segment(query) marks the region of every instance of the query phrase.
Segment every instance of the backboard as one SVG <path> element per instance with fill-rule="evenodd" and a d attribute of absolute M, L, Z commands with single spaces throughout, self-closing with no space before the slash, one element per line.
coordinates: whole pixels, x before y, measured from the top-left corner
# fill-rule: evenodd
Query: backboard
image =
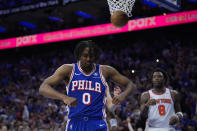
<path fill-rule="evenodd" d="M 173 12 L 176 12 L 180 10 L 181 8 L 181 0 L 148 0 L 151 1 L 162 7 L 163 7 Z"/>

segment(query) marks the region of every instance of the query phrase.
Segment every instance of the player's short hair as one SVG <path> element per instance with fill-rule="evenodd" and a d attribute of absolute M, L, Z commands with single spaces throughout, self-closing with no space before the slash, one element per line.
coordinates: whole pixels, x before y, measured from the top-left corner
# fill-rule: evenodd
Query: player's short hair
<path fill-rule="evenodd" d="M 157 69 L 154 69 L 151 76 L 151 81 L 153 77 L 153 74 L 156 72 L 161 72 L 163 74 L 165 82 L 164 83 L 166 86 L 169 82 L 169 78 L 168 74 L 164 69 L 160 68 L 155 68 Z"/>
<path fill-rule="evenodd" d="M 96 44 L 96 43 L 91 40 L 87 40 L 85 41 L 80 41 L 76 46 L 74 52 L 75 57 L 78 61 L 80 59 L 81 55 L 85 48 L 88 48 L 86 47 L 90 48 L 90 51 L 91 55 L 94 55 L 96 61 L 97 59 L 98 61 L 98 57 L 99 58 L 102 51 L 101 50 Z"/>

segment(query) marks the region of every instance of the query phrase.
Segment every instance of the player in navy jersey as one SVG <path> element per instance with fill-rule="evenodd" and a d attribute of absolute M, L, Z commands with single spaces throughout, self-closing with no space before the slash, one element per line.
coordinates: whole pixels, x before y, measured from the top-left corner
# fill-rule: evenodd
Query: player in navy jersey
<path fill-rule="evenodd" d="M 53 75 L 45 79 L 41 85 L 39 89 L 39 93 L 46 97 L 56 99 L 62 100 L 66 104 L 68 105 L 69 111 L 68 115 L 69 121 L 68 119 L 66 130 L 69 131 L 108 131 L 107 125 L 105 121 L 106 116 L 105 109 L 106 102 L 112 106 L 114 104 L 119 104 L 125 100 L 126 96 L 135 90 L 135 85 L 127 78 L 120 74 L 117 70 L 110 66 L 104 65 L 95 64 L 94 62 L 99 58 L 101 52 L 100 48 L 92 41 L 90 40 L 88 41 L 83 41 L 79 42 L 75 49 L 74 53 L 78 63 L 70 64 L 65 64 L 58 68 Z M 107 100 L 106 96 L 109 96 L 109 88 L 107 84 L 106 80 L 110 80 L 109 79 L 121 85 L 122 86 L 126 87 L 125 91 L 119 95 L 114 97 L 110 100 L 106 101 Z M 63 80 L 66 82 L 67 95 L 57 91 L 51 87 L 55 86 Z"/>

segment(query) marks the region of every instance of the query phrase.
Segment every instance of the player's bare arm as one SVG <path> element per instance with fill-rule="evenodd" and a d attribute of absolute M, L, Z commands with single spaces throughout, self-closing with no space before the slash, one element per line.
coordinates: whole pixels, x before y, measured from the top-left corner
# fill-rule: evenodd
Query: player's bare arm
<path fill-rule="evenodd" d="M 174 100 L 174 107 L 176 114 L 177 115 L 172 116 L 170 119 L 169 124 L 172 125 L 176 124 L 179 120 L 181 120 L 183 116 L 181 112 L 180 99 L 179 93 L 177 91 L 173 90 L 171 91 L 173 102 Z"/>
<path fill-rule="evenodd" d="M 112 99 L 110 92 L 109 86 L 107 89 L 106 87 L 106 92 L 107 100 L 106 104 L 108 111 L 112 112 L 113 114 L 114 112 L 114 111 L 117 106 L 118 105 L 113 104 Z M 118 96 L 121 92 L 120 88 L 118 86 L 119 90 L 117 89 L 119 91 L 114 92 L 114 96 Z M 115 87 L 114 89 L 115 91 L 117 87 Z"/>
<path fill-rule="evenodd" d="M 140 105 L 141 115 L 141 119 L 146 120 L 148 116 L 148 112 L 149 106 L 154 105 L 156 104 L 156 100 L 154 99 L 149 99 L 149 95 L 148 92 L 143 92 L 145 93 L 142 93 L 140 100 Z"/>
<path fill-rule="evenodd" d="M 141 117 L 142 120 L 146 120 L 148 116 L 147 117 L 148 111 L 148 107 L 146 103 L 147 103 L 149 99 L 148 92 L 145 92 L 141 94 L 140 103 Z"/>
<path fill-rule="evenodd" d="M 115 104 L 119 104 L 124 101 L 126 97 L 129 93 L 134 92 L 135 88 L 136 90 L 136 85 L 131 81 L 127 78 L 119 73 L 117 70 L 112 67 L 103 65 L 101 68 L 103 75 L 107 80 L 110 79 L 114 82 L 121 85 L 121 86 L 126 87 L 126 90 L 119 95 L 114 97 L 113 96 L 112 102 Z"/>
<path fill-rule="evenodd" d="M 171 91 L 173 92 L 171 92 L 175 103 L 174 104 L 175 112 L 181 112 L 180 99 L 179 93 L 177 91 L 173 90 Z"/>
<path fill-rule="evenodd" d="M 69 105 L 71 106 L 75 106 L 77 104 L 77 100 L 74 98 L 69 97 L 66 95 L 59 92 L 52 88 L 61 82 L 62 80 L 66 80 L 68 81 L 72 71 L 72 65 L 63 65 L 57 69 L 53 75 L 45 79 L 43 83 L 41 85 L 39 89 L 39 93 L 44 96 L 49 98 L 56 99 L 64 101 L 64 103 Z"/>
<path fill-rule="evenodd" d="M 146 103 L 147 103 L 149 99 L 148 92 L 145 92 L 141 94 L 140 103 L 141 117 L 142 115 L 143 119 L 147 119 L 147 117 L 148 107 Z"/>
<path fill-rule="evenodd" d="M 106 105 L 109 111 L 112 112 L 113 110 L 114 104 L 112 103 L 112 99 L 109 88 L 110 87 L 106 88 L 106 91 L 107 101 Z"/>
<path fill-rule="evenodd" d="M 109 121 L 109 126 L 110 124 L 109 129 L 111 131 L 116 131 L 117 129 L 117 125 L 118 127 L 117 122 L 116 116 L 115 113 L 116 104 L 115 106 L 112 102 L 112 97 L 111 96 L 109 87 L 107 88 L 106 89 L 107 103 L 106 102 L 107 110 L 108 111 L 109 111 L 110 118 Z M 115 93 L 114 95 L 116 95 Z"/>

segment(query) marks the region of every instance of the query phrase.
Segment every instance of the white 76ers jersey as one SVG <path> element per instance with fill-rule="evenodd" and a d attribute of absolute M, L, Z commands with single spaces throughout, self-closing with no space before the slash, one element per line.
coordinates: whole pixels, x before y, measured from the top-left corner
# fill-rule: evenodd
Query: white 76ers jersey
<path fill-rule="evenodd" d="M 152 99 L 156 99 L 156 105 L 149 106 L 148 119 L 147 123 L 149 127 L 162 128 L 168 128 L 169 126 L 169 121 L 172 115 L 173 116 L 175 114 L 174 107 L 174 103 L 171 94 L 170 89 L 166 88 L 165 91 L 165 93 L 161 94 L 156 94 L 151 90 L 148 91 L 151 100 Z"/>

